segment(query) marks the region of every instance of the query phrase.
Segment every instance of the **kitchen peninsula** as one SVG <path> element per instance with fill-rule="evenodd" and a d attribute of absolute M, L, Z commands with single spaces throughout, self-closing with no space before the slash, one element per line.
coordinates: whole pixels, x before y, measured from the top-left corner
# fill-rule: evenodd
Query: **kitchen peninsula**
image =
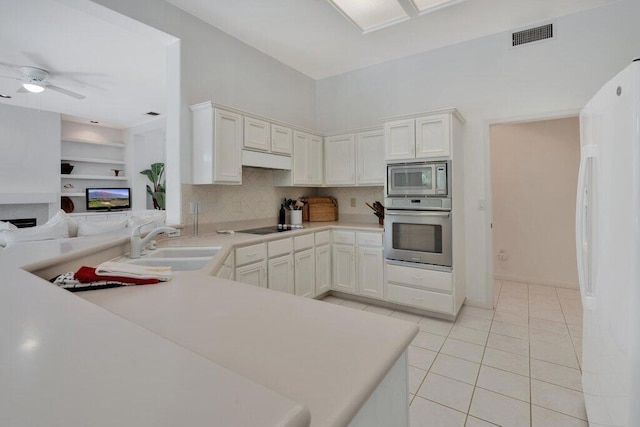
<path fill-rule="evenodd" d="M 405 322 L 210 276 L 234 245 L 260 239 L 249 235 L 220 236 L 215 234 L 198 238 L 173 239 L 168 243 L 186 246 L 223 246 L 220 252 L 199 272 L 175 272 L 173 281 L 154 285 L 71 294 L 24 270 L 46 277 L 58 268 L 69 268 L 84 262 L 111 259 L 127 252 L 128 236 L 95 237 L 15 245 L 0 254 L 0 269 L 7 283 L 0 287 L 0 321 L 9 326 L 0 336 L 4 365 L 0 373 L 2 402 L 0 413 L 11 425 L 86 425 L 82 420 L 100 420 L 96 425 L 200 425 L 206 420 L 213 425 L 308 425 L 319 426 L 371 425 L 365 415 L 383 381 L 386 389 L 406 402 L 406 348 L 418 331 L 416 326 Z M 408 404 L 384 408 L 387 419 L 407 421 Z"/>

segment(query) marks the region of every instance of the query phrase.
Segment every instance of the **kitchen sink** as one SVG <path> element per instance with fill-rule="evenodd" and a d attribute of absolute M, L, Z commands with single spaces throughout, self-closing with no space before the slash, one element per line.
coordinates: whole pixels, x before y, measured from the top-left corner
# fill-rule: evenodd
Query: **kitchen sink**
<path fill-rule="evenodd" d="M 185 271 L 200 270 L 213 258 L 209 256 L 207 257 L 168 258 L 161 258 L 143 257 L 136 259 L 127 261 L 128 264 L 148 266 L 151 267 L 171 267 L 173 271 Z"/>
<path fill-rule="evenodd" d="M 221 247 L 167 247 L 161 248 L 151 251 L 142 258 L 176 258 L 211 257 L 215 256 Z"/>
<path fill-rule="evenodd" d="M 124 261 L 129 264 L 153 267 L 171 267 L 173 271 L 189 271 L 202 269 L 222 247 L 219 246 L 215 247 L 168 247 L 156 249 L 141 257 L 136 259 L 128 259 Z"/>

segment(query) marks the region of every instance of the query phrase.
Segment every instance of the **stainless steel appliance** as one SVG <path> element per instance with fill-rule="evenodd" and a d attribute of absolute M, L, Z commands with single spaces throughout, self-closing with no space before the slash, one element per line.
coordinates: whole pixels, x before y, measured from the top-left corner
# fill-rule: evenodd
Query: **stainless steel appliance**
<path fill-rule="evenodd" d="M 446 197 L 450 192 L 448 174 L 449 166 L 448 162 L 414 162 L 412 163 L 399 163 L 387 165 L 387 197 L 406 196 L 429 196 Z"/>
<path fill-rule="evenodd" d="M 452 224 L 450 211 L 407 210 L 401 209 L 387 209 L 385 216 L 385 255 L 386 259 L 448 267 L 452 267 Z"/>

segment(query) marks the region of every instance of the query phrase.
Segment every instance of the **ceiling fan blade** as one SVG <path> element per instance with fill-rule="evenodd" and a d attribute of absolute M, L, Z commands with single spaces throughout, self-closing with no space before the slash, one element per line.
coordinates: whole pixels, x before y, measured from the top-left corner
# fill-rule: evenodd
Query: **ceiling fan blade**
<path fill-rule="evenodd" d="M 29 93 L 29 91 L 27 91 L 23 86 L 19 86 L 21 87 L 15 92 L 20 93 Z"/>
<path fill-rule="evenodd" d="M 0 66 L 15 73 L 16 74 L 22 76 L 22 74 L 21 72 L 16 65 L 11 64 L 7 63 L 0 62 Z"/>
<path fill-rule="evenodd" d="M 51 85 L 47 85 L 47 88 L 58 92 L 75 98 L 81 100 L 86 98 L 86 96 L 80 94 L 57 86 Z"/>
<path fill-rule="evenodd" d="M 9 76 L 4 76 L 0 75 L 0 78 L 3 78 L 17 80 L 21 80 L 20 78 Z"/>

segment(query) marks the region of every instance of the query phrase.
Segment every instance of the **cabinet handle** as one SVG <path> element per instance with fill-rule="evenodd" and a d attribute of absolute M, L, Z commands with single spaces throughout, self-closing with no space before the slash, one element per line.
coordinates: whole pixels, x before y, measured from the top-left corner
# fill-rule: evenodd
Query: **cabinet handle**
<path fill-rule="evenodd" d="M 420 301 L 424 301 L 424 298 L 420 298 L 412 296 L 411 297 L 412 300 Z"/>
<path fill-rule="evenodd" d="M 247 256 L 245 257 L 252 258 L 254 257 L 258 254 L 256 253 L 249 253 L 245 255 Z"/>
<path fill-rule="evenodd" d="M 421 280 L 425 278 L 422 276 L 413 276 L 410 278 L 417 280 Z"/>

